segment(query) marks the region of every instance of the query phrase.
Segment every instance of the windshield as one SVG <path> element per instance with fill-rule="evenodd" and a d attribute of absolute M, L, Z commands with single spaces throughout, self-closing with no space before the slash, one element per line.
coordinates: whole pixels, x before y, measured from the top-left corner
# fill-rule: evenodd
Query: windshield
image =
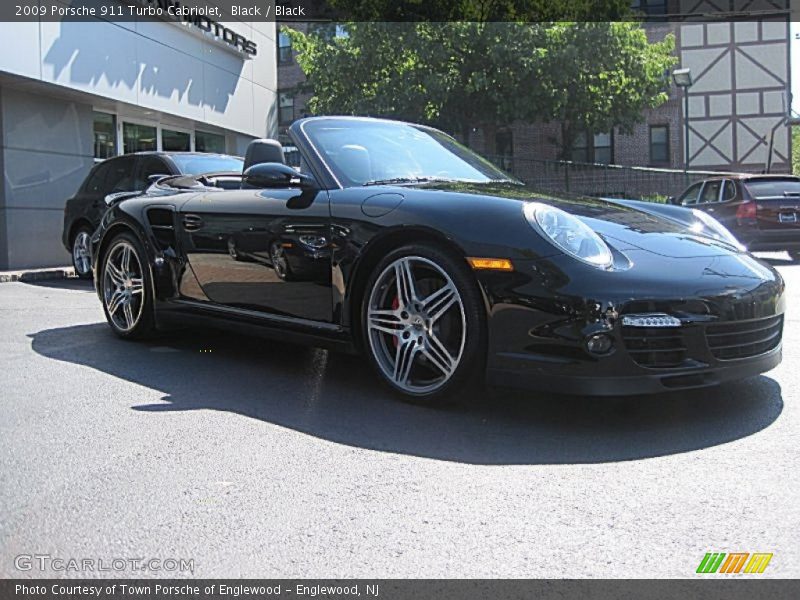
<path fill-rule="evenodd" d="M 800 196 L 800 179 L 787 178 L 785 179 L 773 179 L 749 180 L 745 184 L 754 198 L 759 199 L 770 199 Z"/>
<path fill-rule="evenodd" d="M 341 183 L 347 187 L 381 183 L 399 183 L 426 180 L 447 180 L 483 183 L 493 181 L 518 182 L 446 134 L 429 128 L 391 121 L 326 118 L 304 122 L 303 129 Z"/>
<path fill-rule="evenodd" d="M 221 155 L 183 154 L 175 154 L 170 156 L 177 166 L 182 174 L 187 175 L 197 175 L 207 173 L 232 172 L 241 172 L 243 167 L 243 160 L 237 157 Z"/>

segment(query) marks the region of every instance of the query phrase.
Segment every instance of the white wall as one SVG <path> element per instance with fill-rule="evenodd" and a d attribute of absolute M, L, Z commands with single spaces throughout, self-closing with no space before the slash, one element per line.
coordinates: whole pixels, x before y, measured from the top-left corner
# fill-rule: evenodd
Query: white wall
<path fill-rule="evenodd" d="M 275 24 L 234 21 L 225 25 L 258 44 L 258 55 L 249 60 L 191 32 L 192 28 L 152 19 L 143 19 L 132 22 L 107 22 L 99 19 L 93 22 L 74 22 L 70 21 L 21 23 L 0 22 L 0 70 L 113 100 L 202 122 L 248 135 L 262 137 L 273 134 L 276 129 L 275 99 L 277 86 L 275 62 Z"/>

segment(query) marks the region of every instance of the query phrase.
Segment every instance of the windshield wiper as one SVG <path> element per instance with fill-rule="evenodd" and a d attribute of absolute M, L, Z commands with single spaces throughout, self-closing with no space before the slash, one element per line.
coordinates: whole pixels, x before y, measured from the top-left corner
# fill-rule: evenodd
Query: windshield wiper
<path fill-rule="evenodd" d="M 379 180 L 373 180 L 362 183 L 365 186 L 420 183 L 439 182 L 454 183 L 477 184 L 507 183 L 517 185 L 525 185 L 520 182 L 504 179 L 490 179 L 486 180 L 458 179 L 439 177 L 399 177 Z"/>
<path fill-rule="evenodd" d="M 364 183 L 363 186 L 380 185 L 403 184 L 406 183 L 421 183 L 439 181 L 450 181 L 442 178 L 424 177 L 397 177 L 393 178 L 378 180 L 371 180 Z"/>

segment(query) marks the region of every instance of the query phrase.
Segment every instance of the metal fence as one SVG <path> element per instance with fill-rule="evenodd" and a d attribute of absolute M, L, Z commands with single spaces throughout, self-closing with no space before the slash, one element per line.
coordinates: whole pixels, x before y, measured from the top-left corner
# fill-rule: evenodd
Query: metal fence
<path fill-rule="evenodd" d="M 731 173 L 716 171 L 689 171 L 644 167 L 600 164 L 538 159 L 512 158 L 488 155 L 487 159 L 528 184 L 544 192 L 567 192 L 598 197 L 610 197 L 640 199 L 662 202 L 669 196 L 676 196 L 693 183 L 707 178 Z M 300 153 L 296 147 L 284 146 L 286 164 L 296 167 L 300 167 Z"/>
<path fill-rule="evenodd" d="M 488 159 L 528 184 L 543 191 L 556 192 L 567 192 L 586 195 L 663 201 L 669 196 L 676 196 L 692 183 L 713 176 L 717 176 L 726 173 L 713 171 L 689 171 L 643 167 L 598 164 L 563 161 L 515 158 L 511 162 L 507 157 L 487 156 Z"/>

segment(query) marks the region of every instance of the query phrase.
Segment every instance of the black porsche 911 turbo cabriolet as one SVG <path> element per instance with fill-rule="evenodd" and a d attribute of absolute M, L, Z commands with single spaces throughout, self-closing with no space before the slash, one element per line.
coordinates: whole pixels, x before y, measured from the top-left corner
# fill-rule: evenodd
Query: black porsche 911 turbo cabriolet
<path fill-rule="evenodd" d="M 231 190 L 230 174 L 189 177 L 170 177 L 155 183 L 145 194 L 112 204 L 92 239 L 95 281 L 111 329 L 123 338 L 142 337 L 174 323 L 195 320 L 364 354 L 382 380 L 409 400 L 431 403 L 451 397 L 471 381 L 486 379 L 490 384 L 594 395 L 638 394 L 708 386 L 761 373 L 780 363 L 785 284 L 774 269 L 747 253 L 723 226 L 708 215 L 682 207 L 538 193 L 498 169 L 445 134 L 428 127 L 387 120 L 353 117 L 313 117 L 294 122 L 289 132 L 303 159 L 298 170 L 284 164 L 279 143 L 255 140 L 248 151 L 250 166 Z"/>

